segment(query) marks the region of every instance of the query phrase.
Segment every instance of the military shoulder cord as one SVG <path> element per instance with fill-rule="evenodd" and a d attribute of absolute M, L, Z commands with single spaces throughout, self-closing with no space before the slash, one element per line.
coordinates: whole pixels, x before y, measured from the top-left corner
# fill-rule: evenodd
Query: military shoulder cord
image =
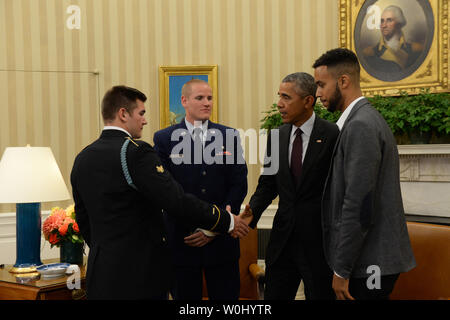
<path fill-rule="evenodd" d="M 133 189 L 138 190 L 136 186 L 135 186 L 133 182 L 130 174 L 128 169 L 126 157 L 127 148 L 129 143 L 130 143 L 131 139 L 127 138 L 122 146 L 121 150 L 120 155 L 121 164 L 124 175 L 127 182 Z"/>

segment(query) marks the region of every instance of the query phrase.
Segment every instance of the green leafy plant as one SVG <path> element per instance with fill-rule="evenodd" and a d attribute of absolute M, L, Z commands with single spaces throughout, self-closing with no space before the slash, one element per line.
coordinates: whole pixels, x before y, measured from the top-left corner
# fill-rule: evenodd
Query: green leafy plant
<path fill-rule="evenodd" d="M 426 115 L 420 117 L 424 123 L 416 125 L 421 131 L 435 131 L 439 133 L 443 133 L 447 134 L 450 133 L 450 124 L 449 120 L 450 108 L 450 96 L 448 93 L 444 93 L 434 94 L 429 92 L 429 90 L 423 90 L 417 97 L 418 111 L 423 113 Z"/>
<path fill-rule="evenodd" d="M 433 135 L 438 143 L 450 143 L 450 93 L 432 93 L 424 88 L 418 95 L 409 95 L 405 92 L 401 92 L 400 96 L 394 97 L 381 96 L 379 95 L 368 98 L 375 109 L 377 109 L 384 118 L 396 137 L 399 144 L 410 143 L 408 136 L 415 134 L 424 134 Z M 276 104 L 274 102 L 269 110 L 264 112 L 264 116 L 261 121 L 261 128 L 268 130 L 279 127 L 283 123 Z M 336 122 L 339 118 L 342 112 L 330 112 L 318 101 L 314 108 L 315 113 L 320 117 L 331 122 Z"/>
<path fill-rule="evenodd" d="M 281 116 L 278 110 L 277 105 L 275 102 L 274 104 L 272 104 L 269 110 L 263 112 L 264 116 L 261 120 L 261 124 L 260 128 L 269 131 L 282 125 L 283 124 Z"/>
<path fill-rule="evenodd" d="M 433 123 L 434 125 L 437 129 L 438 134 L 450 135 L 450 99 L 448 99 L 447 101 L 446 99 L 444 110 L 442 114 L 443 117 L 439 123 Z"/>
<path fill-rule="evenodd" d="M 394 135 L 398 134 L 402 132 L 404 127 L 404 121 L 399 119 L 398 112 L 401 108 L 396 108 L 399 102 L 397 98 L 393 97 L 385 97 L 378 95 L 368 99 L 374 107 L 376 109 L 377 109 L 384 118 L 392 131 Z"/>
<path fill-rule="evenodd" d="M 403 91 L 399 97 L 389 97 L 377 96 L 368 99 L 372 104 L 381 114 L 385 119 L 396 137 L 404 136 L 423 135 L 428 135 L 428 140 L 432 135 L 448 137 L 450 130 L 450 95 L 447 93 L 432 93 L 427 89 L 422 89 L 418 95 L 409 95 Z"/>

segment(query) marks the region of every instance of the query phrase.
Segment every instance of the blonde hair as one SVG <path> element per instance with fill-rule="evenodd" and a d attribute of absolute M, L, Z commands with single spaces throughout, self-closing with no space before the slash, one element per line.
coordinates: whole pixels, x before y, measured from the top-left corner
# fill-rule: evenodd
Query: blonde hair
<path fill-rule="evenodd" d="M 187 98 L 191 95 L 192 91 L 192 86 L 195 84 L 205 84 L 209 86 L 208 82 L 205 81 L 200 79 L 192 79 L 184 84 L 182 88 L 182 96 L 186 97 Z"/>

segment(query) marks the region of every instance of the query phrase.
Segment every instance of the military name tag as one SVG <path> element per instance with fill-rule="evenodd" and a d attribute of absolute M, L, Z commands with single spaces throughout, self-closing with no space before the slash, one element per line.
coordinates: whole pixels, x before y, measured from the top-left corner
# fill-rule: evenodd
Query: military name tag
<path fill-rule="evenodd" d="M 182 158 L 183 156 L 183 154 L 171 154 L 170 153 L 169 158 Z"/>

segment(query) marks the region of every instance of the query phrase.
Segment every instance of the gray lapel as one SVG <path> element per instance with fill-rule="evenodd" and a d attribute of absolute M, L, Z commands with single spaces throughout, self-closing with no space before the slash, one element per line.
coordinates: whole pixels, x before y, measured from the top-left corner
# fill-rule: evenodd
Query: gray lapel
<path fill-rule="evenodd" d="M 341 136 L 345 129 L 347 125 L 351 119 L 357 112 L 361 107 L 367 104 L 370 104 L 368 100 L 365 98 L 364 98 L 361 100 L 355 105 L 347 118 L 346 123 L 345 121 L 344 125 L 340 131 L 333 150 L 332 159 L 334 158 L 335 154 L 335 153 L 340 142 Z"/>
<path fill-rule="evenodd" d="M 368 104 L 369 104 L 369 101 L 365 98 L 361 100 L 354 106 L 354 107 L 350 113 L 344 125 L 340 131 L 336 141 L 335 144 L 332 155 L 330 165 L 325 183 L 324 194 L 323 196 L 325 196 L 325 192 L 327 187 L 328 186 L 330 177 L 331 177 L 334 158 L 339 144 L 340 144 L 340 140 L 343 132 L 347 126 L 348 122 L 363 105 Z"/>

